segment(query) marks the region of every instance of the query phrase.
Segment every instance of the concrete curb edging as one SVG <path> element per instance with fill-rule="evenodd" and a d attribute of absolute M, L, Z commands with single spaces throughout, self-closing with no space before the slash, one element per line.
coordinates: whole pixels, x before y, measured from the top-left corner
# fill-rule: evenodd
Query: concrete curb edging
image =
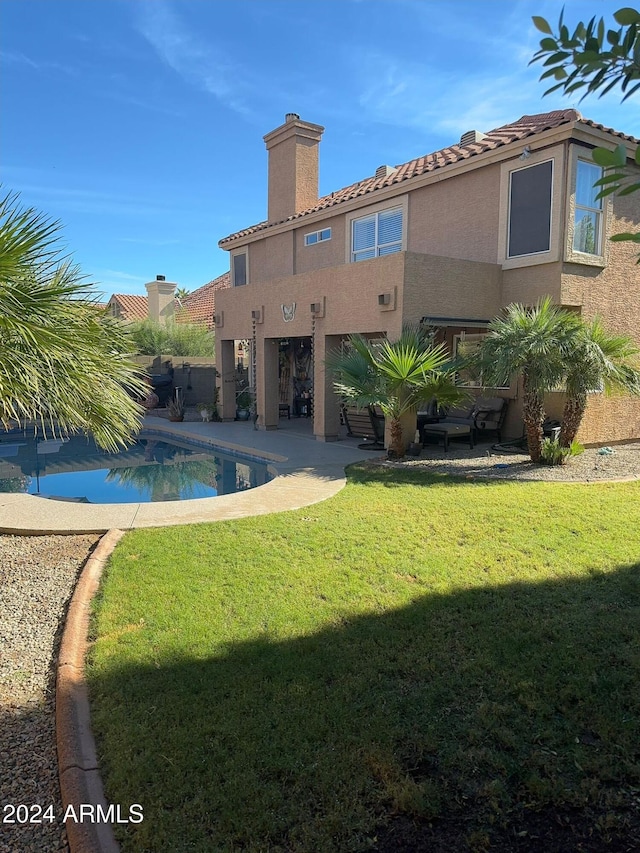
<path fill-rule="evenodd" d="M 107 560 L 124 534 L 122 530 L 112 529 L 103 535 L 84 567 L 75 588 L 66 617 L 57 664 L 55 706 L 58 771 L 63 809 L 72 806 L 77 816 L 81 804 L 100 805 L 105 813 L 107 806 L 98 766 L 94 739 L 91 728 L 87 687 L 84 674 L 85 655 L 88 647 L 88 633 L 92 599 L 97 591 L 102 573 Z M 68 819 L 65 825 L 71 853 L 119 853 L 119 848 L 110 823 L 90 822 L 78 822 Z"/>

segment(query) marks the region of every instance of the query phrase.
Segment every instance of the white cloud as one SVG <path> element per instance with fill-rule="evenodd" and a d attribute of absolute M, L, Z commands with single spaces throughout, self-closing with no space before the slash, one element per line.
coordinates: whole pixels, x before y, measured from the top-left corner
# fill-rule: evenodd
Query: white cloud
<path fill-rule="evenodd" d="M 539 81 L 540 68 L 511 60 L 498 71 L 493 67 L 488 67 L 481 72 L 472 68 L 445 71 L 427 63 L 413 62 L 395 56 L 361 50 L 353 59 L 353 71 L 358 89 L 358 98 L 365 120 L 424 132 L 425 136 L 443 137 L 452 145 L 464 131 L 475 129 L 485 132 L 515 120 L 524 115 L 574 107 L 586 117 L 628 133 L 632 131 L 640 115 L 640 105 L 627 103 L 620 106 L 620 93 L 611 93 L 602 98 L 591 97 L 581 103 L 578 96 L 566 97 L 558 93 L 544 97 L 545 85 Z"/>
<path fill-rule="evenodd" d="M 76 188 L 71 186 L 63 186 L 43 183 L 52 175 L 44 171 L 29 169 L 13 169 L 9 167 L 3 170 L 5 183 L 21 194 L 21 203 L 26 206 L 35 206 L 46 205 L 48 209 L 54 208 L 59 211 L 101 215 L 110 214 L 122 217 L 163 216 L 167 213 L 150 201 L 142 203 L 139 199 L 98 190 Z"/>
<path fill-rule="evenodd" d="M 377 54 L 360 55 L 356 64 L 363 72 L 359 101 L 369 120 L 420 130 L 432 134 L 458 135 L 469 129 L 488 130 L 515 119 L 525 112 L 527 103 L 538 99 L 535 80 L 523 78 L 515 79 L 513 75 L 501 77 L 490 77 L 477 74 L 462 76 L 458 73 L 445 72 L 426 64 L 412 63 Z"/>
<path fill-rule="evenodd" d="M 67 74 L 76 74 L 75 69 L 61 63 L 48 61 L 36 61 L 20 51 L 0 51 L 0 61 L 6 64 L 26 66 L 37 71 L 49 71 L 54 70 L 61 71 Z"/>
<path fill-rule="evenodd" d="M 145 0 L 139 4 L 137 28 L 165 63 L 188 82 L 208 92 L 234 111 L 246 115 L 250 113 L 246 100 L 248 85 L 244 68 L 231 60 L 220 46 L 212 43 L 206 44 L 187 28 L 169 4 L 163 0 Z"/>
<path fill-rule="evenodd" d="M 130 274 L 123 271 L 107 269 L 98 270 L 101 276 L 105 276 L 116 280 L 121 283 L 124 282 L 130 282 L 143 283 L 147 280 L 143 277 Z"/>
<path fill-rule="evenodd" d="M 27 65 L 32 68 L 37 69 L 41 66 L 21 52 L 5 51 L 0 51 L 0 60 L 9 64 L 18 64 Z"/>

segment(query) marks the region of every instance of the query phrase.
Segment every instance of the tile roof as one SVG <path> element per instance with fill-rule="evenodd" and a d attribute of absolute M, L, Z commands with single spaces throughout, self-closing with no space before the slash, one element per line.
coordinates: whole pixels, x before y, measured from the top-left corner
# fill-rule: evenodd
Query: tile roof
<path fill-rule="evenodd" d="M 177 322 L 196 323 L 205 323 L 209 329 L 214 329 L 215 292 L 230 287 L 230 272 L 225 272 L 220 276 L 188 294 L 181 302 L 175 299 L 175 316 Z M 130 321 L 145 320 L 148 316 L 148 297 L 139 295 L 119 294 L 113 294 L 110 299 L 108 305 L 116 304 L 118 308 L 118 315 L 121 319 Z"/>
<path fill-rule="evenodd" d="M 123 294 L 113 294 L 109 301 L 109 305 L 115 302 L 119 308 L 118 315 L 125 320 L 140 320 L 145 319 L 148 315 L 148 301 L 146 296 Z"/>
<path fill-rule="evenodd" d="M 196 323 L 205 323 L 209 329 L 214 329 L 215 295 L 219 290 L 227 288 L 231 285 L 229 271 L 188 294 L 182 301 L 181 306 L 176 305 L 176 320 Z"/>
<path fill-rule="evenodd" d="M 370 177 L 323 197 L 312 207 L 292 215 L 281 222 L 265 221 L 229 235 L 218 242 L 221 248 L 227 243 L 286 222 L 294 221 L 309 214 L 333 207 L 342 203 L 393 185 L 477 155 L 575 121 L 637 143 L 639 140 L 587 119 L 574 109 L 566 109 L 540 114 L 523 116 L 516 121 L 487 132 L 480 141 L 463 144 L 456 144 L 397 166 L 390 174 Z"/>

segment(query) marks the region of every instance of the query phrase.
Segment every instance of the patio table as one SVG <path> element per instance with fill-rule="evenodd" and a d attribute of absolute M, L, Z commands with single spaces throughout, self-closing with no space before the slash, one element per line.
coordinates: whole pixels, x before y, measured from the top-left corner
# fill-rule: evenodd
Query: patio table
<path fill-rule="evenodd" d="M 444 451 L 448 452 L 449 439 L 452 437 L 460 437 L 469 436 L 469 444 L 470 448 L 474 448 L 473 431 L 471 427 L 467 425 L 442 422 L 431 424 L 425 424 L 422 429 L 423 441 L 425 436 L 435 436 L 444 440 Z"/>

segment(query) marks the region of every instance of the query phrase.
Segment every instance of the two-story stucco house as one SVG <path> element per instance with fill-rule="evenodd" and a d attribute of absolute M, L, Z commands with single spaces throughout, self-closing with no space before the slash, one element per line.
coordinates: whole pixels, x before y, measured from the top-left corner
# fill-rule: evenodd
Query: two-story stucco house
<path fill-rule="evenodd" d="M 405 322 L 426 322 L 454 352 L 460 339 L 482 333 L 489 321 L 511 302 L 533 304 L 544 294 L 590 318 L 599 313 L 610 330 L 634 336 L 640 345 L 640 274 L 632 243 L 610 243 L 610 234 L 637 229 L 640 218 L 640 194 L 596 200 L 593 184 L 601 173 L 590 157 L 593 147 L 626 144 L 631 157 L 638 140 L 583 118 L 575 109 L 532 115 L 486 133 L 471 130 L 452 146 L 396 167 L 380 166 L 374 176 L 318 199 L 318 151 L 323 128 L 288 113 L 285 123 L 264 137 L 268 153 L 268 220 L 221 239 L 219 245 L 230 252 L 231 288 L 216 295 L 216 360 L 222 376 L 221 397 L 225 419 L 234 416 L 234 341 L 247 338 L 252 344 L 252 370 L 259 428 L 277 428 L 280 403 L 294 404 L 299 397 L 312 401 L 314 432 L 319 441 L 336 439 L 339 429 L 339 407 L 323 360 L 350 333 L 395 338 Z M 587 443 L 620 441 L 640 437 L 640 400 L 608 398 L 593 393 L 579 438 Z M 507 434 L 521 433 L 519 389 L 516 381 L 511 388 L 494 392 L 510 398 Z"/>

